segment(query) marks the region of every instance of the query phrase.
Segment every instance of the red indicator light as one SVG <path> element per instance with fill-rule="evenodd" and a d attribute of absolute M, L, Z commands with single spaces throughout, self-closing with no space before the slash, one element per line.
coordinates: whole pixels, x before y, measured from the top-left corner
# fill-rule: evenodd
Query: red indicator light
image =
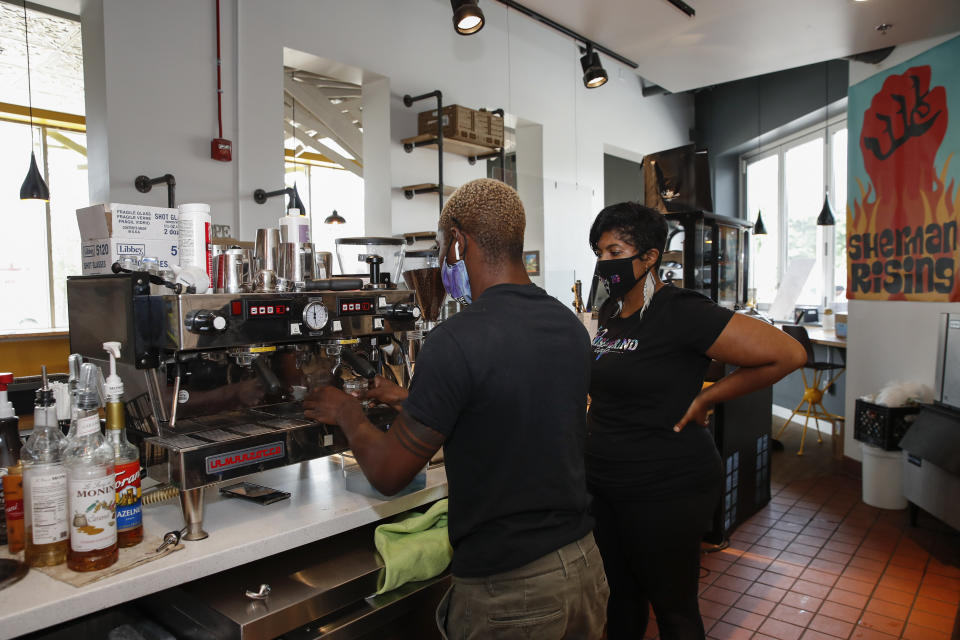
<path fill-rule="evenodd" d="M 243 311 L 242 301 L 236 300 L 231 302 L 231 309 L 232 315 L 237 316 L 242 315 Z"/>

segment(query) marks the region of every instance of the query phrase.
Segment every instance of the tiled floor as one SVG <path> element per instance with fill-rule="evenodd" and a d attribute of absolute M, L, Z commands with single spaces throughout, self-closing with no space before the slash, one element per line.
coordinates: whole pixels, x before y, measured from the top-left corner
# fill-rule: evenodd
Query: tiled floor
<path fill-rule="evenodd" d="M 785 435 L 786 451 L 774 454 L 772 499 L 767 507 L 733 532 L 728 549 L 703 556 L 701 575 L 701 610 L 708 637 L 718 639 L 836 640 L 851 638 L 859 640 L 947 640 L 953 637 L 960 596 L 960 535 L 923 513 L 916 528 L 910 527 L 906 510 L 890 511 L 873 508 L 860 501 L 860 479 L 843 475 L 831 460 L 829 439 L 819 447 L 809 441 L 804 458 L 795 456 L 799 433 Z M 646 637 L 658 636 L 652 620 Z"/>

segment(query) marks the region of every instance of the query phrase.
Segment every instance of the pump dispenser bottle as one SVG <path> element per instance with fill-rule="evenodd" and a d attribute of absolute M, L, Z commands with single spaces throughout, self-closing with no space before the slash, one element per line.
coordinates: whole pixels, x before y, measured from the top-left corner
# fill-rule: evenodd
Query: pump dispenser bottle
<path fill-rule="evenodd" d="M 76 406 L 65 450 L 65 459 L 68 481 L 70 541 L 67 557 L 67 566 L 74 571 L 92 571 L 112 566 L 118 559 L 117 533 L 115 517 L 115 501 L 116 491 L 113 447 L 104 439 L 100 429 L 99 409 L 101 402 L 102 375 L 99 368 L 91 363 L 84 363 L 81 368 L 76 394 Z"/>
<path fill-rule="evenodd" d="M 47 380 L 46 366 L 42 370 L 42 387 L 36 391 L 33 431 L 23 450 L 24 516 L 25 522 L 26 562 L 32 567 L 53 566 L 65 562 L 68 548 L 67 495 L 67 478 L 62 449 L 64 438 L 59 426 L 54 392 Z"/>
<path fill-rule="evenodd" d="M 113 449 L 116 476 L 116 519 L 118 544 L 121 548 L 133 546 L 141 542 L 143 537 L 139 450 L 127 440 L 125 428 L 125 407 L 121 399 L 124 392 L 123 382 L 116 372 L 116 361 L 120 356 L 121 343 L 117 342 L 107 342 L 102 345 L 110 357 L 110 371 L 104 386 L 106 398 L 106 440 Z"/>

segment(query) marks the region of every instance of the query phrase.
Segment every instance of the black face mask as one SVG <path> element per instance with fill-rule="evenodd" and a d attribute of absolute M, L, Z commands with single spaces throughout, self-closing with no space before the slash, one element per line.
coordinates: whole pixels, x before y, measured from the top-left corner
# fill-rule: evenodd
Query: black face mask
<path fill-rule="evenodd" d="M 647 275 L 649 269 L 638 278 L 634 274 L 633 261 L 640 258 L 640 254 L 625 258 L 604 260 L 598 260 L 596 270 L 603 283 L 610 297 L 617 299 L 623 297 L 641 280 Z"/>

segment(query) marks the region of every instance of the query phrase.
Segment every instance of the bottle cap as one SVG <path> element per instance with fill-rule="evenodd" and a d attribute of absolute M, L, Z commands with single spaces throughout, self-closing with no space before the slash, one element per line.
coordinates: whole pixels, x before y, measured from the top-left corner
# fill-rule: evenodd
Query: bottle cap
<path fill-rule="evenodd" d="M 112 341 L 103 343 L 103 347 L 107 352 L 109 356 L 110 364 L 109 374 L 106 379 L 104 386 L 105 395 L 109 402 L 118 402 L 121 398 L 124 392 L 124 386 L 122 381 L 116 372 L 116 359 L 120 357 L 120 352 L 121 342 Z"/>
<path fill-rule="evenodd" d="M 87 410 L 101 407 L 102 401 L 102 372 L 94 363 L 85 363 L 81 366 L 79 382 L 76 391 L 77 408 Z"/>
<path fill-rule="evenodd" d="M 55 398 L 51 387 L 48 380 L 46 366 L 44 365 L 41 367 L 42 371 L 42 386 L 36 391 L 35 398 L 35 405 L 45 407 L 53 406 L 55 402 Z"/>
<path fill-rule="evenodd" d="M 180 213 L 209 213 L 211 209 L 209 204 L 205 203 L 186 203 L 179 205 L 178 209 Z"/>

